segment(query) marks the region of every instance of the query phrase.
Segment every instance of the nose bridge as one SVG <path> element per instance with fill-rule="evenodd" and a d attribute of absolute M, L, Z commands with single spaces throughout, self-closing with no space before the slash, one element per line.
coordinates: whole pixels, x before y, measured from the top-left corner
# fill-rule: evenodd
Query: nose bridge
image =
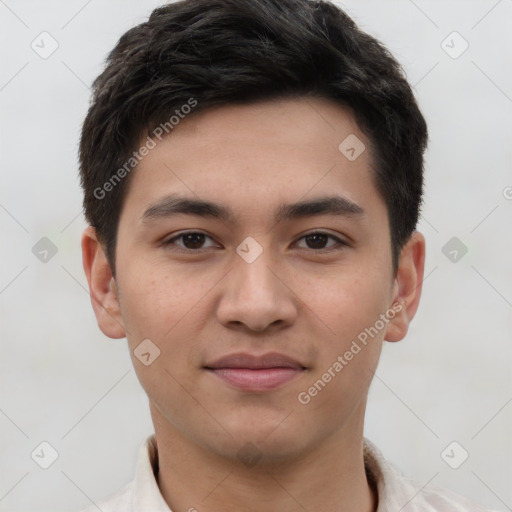
<path fill-rule="evenodd" d="M 274 302 L 279 284 L 279 280 L 275 277 L 276 267 L 276 259 L 272 257 L 270 248 L 264 248 L 261 244 L 251 237 L 247 237 L 237 248 L 233 263 L 232 278 L 234 282 L 234 290 L 238 302 L 242 303 L 246 301 L 254 303 L 258 300 L 263 299 L 268 303 Z"/>
<path fill-rule="evenodd" d="M 246 244 L 242 243 L 237 249 L 222 295 L 217 313 L 220 321 L 224 323 L 236 322 L 245 324 L 253 330 L 262 330 L 267 326 L 280 320 L 290 322 L 295 314 L 295 308 L 292 295 L 290 291 L 277 276 L 279 272 L 277 263 L 270 251 L 258 244 L 259 248 L 249 239 Z"/>

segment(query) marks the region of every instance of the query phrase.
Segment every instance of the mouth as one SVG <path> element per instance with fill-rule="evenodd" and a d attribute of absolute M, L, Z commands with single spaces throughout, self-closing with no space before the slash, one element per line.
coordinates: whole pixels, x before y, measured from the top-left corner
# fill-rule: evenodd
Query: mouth
<path fill-rule="evenodd" d="M 203 368 L 226 383 L 240 390 L 247 391 L 267 391 L 281 387 L 306 371 L 306 367 L 297 361 L 282 354 L 272 353 L 259 356 L 243 353 L 238 353 L 226 356 L 204 366 Z"/>

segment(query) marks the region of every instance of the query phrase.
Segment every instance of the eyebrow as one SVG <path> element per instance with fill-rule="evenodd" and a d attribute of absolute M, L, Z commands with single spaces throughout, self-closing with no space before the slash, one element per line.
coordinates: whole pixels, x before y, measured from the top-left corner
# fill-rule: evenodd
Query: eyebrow
<path fill-rule="evenodd" d="M 234 224 L 236 223 L 236 217 L 230 208 L 220 204 L 195 198 L 175 195 L 168 195 L 151 204 L 145 211 L 141 217 L 142 223 L 149 223 L 159 219 L 172 217 L 181 214 L 199 216 L 205 218 L 212 218 Z M 276 223 L 284 221 L 314 216 L 328 215 L 345 216 L 362 216 L 366 213 L 361 206 L 344 197 L 336 195 L 316 198 L 311 200 L 305 200 L 294 203 L 279 205 L 274 214 L 274 219 Z"/>

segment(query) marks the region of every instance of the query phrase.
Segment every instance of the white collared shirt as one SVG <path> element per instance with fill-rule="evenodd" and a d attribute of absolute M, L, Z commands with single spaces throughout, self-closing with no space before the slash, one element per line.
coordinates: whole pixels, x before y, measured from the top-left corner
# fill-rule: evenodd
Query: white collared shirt
<path fill-rule="evenodd" d="M 378 512 L 493 512 L 449 490 L 423 485 L 419 482 L 402 476 L 399 471 L 387 462 L 379 450 L 369 441 L 365 437 L 364 442 L 364 459 L 368 478 L 376 482 L 378 494 Z M 135 479 L 126 485 L 111 497 L 88 508 L 81 512 L 97 512 L 98 508 L 103 512 L 172 512 L 160 493 L 155 474 L 158 469 L 158 456 L 155 438 L 153 434 L 145 440 L 140 449 Z"/>

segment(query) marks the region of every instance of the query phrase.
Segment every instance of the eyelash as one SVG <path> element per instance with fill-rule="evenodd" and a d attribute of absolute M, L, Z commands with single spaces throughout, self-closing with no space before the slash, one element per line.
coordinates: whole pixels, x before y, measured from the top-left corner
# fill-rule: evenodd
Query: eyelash
<path fill-rule="evenodd" d="M 177 251 L 188 253 L 205 253 L 210 248 L 194 249 L 190 249 L 178 246 L 174 244 L 174 241 L 184 237 L 185 235 L 198 234 L 203 235 L 208 238 L 213 239 L 208 235 L 200 231 L 190 231 L 186 232 L 183 232 L 168 239 L 162 242 L 162 246 L 166 248 L 172 245 L 175 245 Z M 334 250 L 340 250 L 349 245 L 349 244 L 332 234 L 321 231 L 312 231 L 314 232 L 307 233 L 298 239 L 299 240 L 315 235 L 323 235 L 336 240 L 338 247 L 335 246 L 321 249 L 312 249 L 306 248 L 304 249 L 318 253 L 326 253 L 331 252 Z"/>

